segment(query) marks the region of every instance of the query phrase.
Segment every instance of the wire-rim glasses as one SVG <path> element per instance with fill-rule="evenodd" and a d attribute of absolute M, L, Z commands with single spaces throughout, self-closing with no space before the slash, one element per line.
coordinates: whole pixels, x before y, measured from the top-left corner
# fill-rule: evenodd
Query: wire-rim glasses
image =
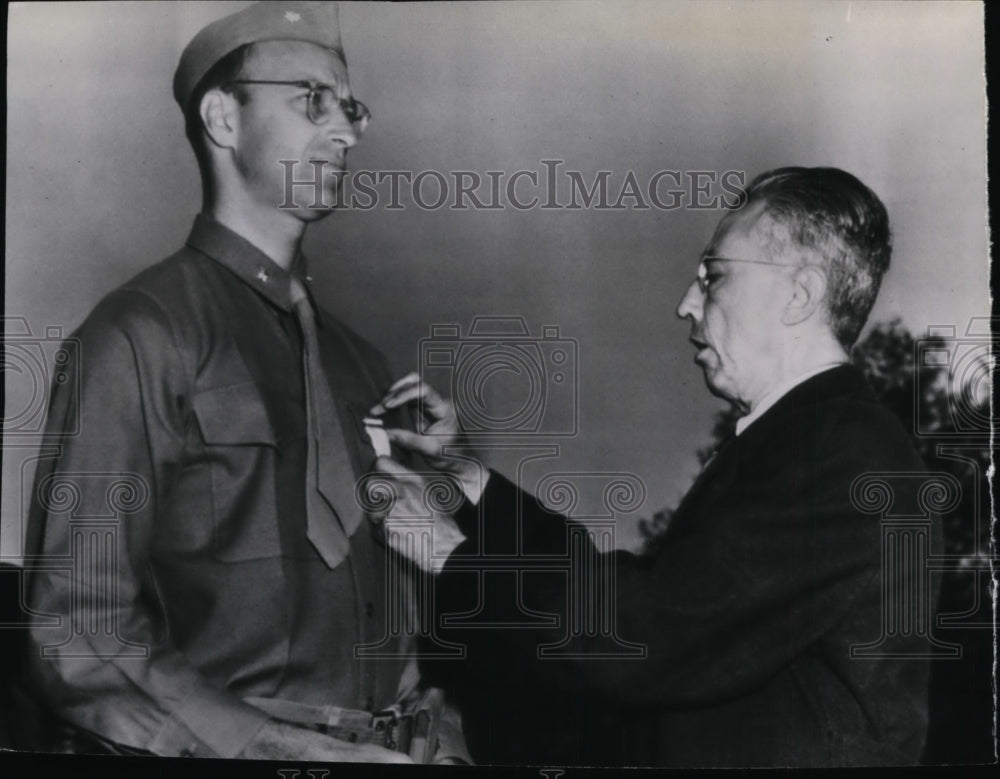
<path fill-rule="evenodd" d="M 706 294 L 709 287 L 709 283 L 707 279 L 707 269 L 705 265 L 706 262 L 726 262 L 794 268 L 805 267 L 823 267 L 816 263 L 784 263 L 765 260 L 726 257 L 713 255 L 703 255 L 700 259 L 696 279 L 698 287 L 702 294 Z"/>
<path fill-rule="evenodd" d="M 339 98 L 332 85 L 306 80 L 289 81 L 273 80 L 240 79 L 229 82 L 228 86 L 240 84 L 257 85 L 272 85 L 291 86 L 308 91 L 306 103 L 307 117 L 315 124 L 323 124 L 329 119 L 336 106 L 355 128 L 363 132 L 373 116 L 365 104 L 351 96 L 346 98 Z"/>

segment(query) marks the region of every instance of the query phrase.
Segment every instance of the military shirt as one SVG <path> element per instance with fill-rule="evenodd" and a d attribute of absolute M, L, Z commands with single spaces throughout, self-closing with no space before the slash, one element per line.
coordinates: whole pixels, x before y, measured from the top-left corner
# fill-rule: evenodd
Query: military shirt
<path fill-rule="evenodd" d="M 246 240 L 210 218 L 199 215 L 184 248 L 104 297 L 73 337 L 80 345 L 54 381 L 47 431 L 55 445 L 42 448 L 29 520 L 25 564 L 30 573 L 29 603 L 41 616 L 32 630 L 31 672 L 45 701 L 65 719 L 115 743 L 163 754 L 235 756 L 254 736 L 267 717 L 242 699 L 265 697 L 375 711 L 395 702 L 403 676 L 405 639 L 388 630 L 402 621 L 387 609 L 406 609 L 407 582 L 367 521 L 352 535 L 350 557 L 330 571 L 307 539 L 304 489 L 307 448 L 301 335 L 290 299 L 290 274 Z M 375 457 L 360 421 L 391 381 L 380 353 L 325 312 L 316 311 L 322 364 L 334 390 L 354 471 L 364 474 Z M 78 435 L 59 436 L 78 424 Z M 292 265 L 304 274 L 304 259 Z"/>

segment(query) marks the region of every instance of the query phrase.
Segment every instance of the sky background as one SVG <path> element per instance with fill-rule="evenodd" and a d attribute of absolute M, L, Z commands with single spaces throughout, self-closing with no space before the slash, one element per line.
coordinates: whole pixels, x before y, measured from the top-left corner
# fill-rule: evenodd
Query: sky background
<path fill-rule="evenodd" d="M 871 322 L 899 317 L 914 334 L 988 314 L 982 6 L 976 3 L 499 2 L 487 4 L 345 4 L 340 18 L 353 89 L 376 119 L 347 161 L 353 170 L 459 171 L 535 171 L 544 178 L 543 160 L 558 159 L 588 180 L 606 170 L 613 199 L 631 170 L 643 188 L 656 171 L 743 171 L 747 178 L 781 165 L 833 165 L 855 173 L 884 199 L 892 220 L 896 250 Z M 676 503 L 697 472 L 696 450 L 708 442 L 712 415 L 720 406 L 707 392 L 676 307 L 721 211 L 717 209 L 420 209 L 404 196 L 402 210 L 339 211 L 309 230 L 306 247 L 321 302 L 383 350 L 399 374 L 419 368 L 421 343 L 435 324 L 458 324 L 465 335 L 475 317 L 522 316 L 533 336 L 554 325 L 577 359 L 576 435 L 522 440 L 523 444 L 557 444 L 559 456 L 536 462 L 530 478 L 553 471 L 634 474 L 645 487 L 645 504 L 619 527 L 623 544 L 635 539 L 630 520 Z M 8 12 L 5 317 L 22 317 L 36 337 L 57 326 L 67 336 L 104 294 L 181 246 L 201 202 L 198 176 L 170 85 L 182 47 L 202 25 L 247 3 L 12 3 Z M 0 557 L 18 556 L 25 489 L 37 439 L 6 436 Z M 6 418 L 38 399 L 31 375 L 8 369 Z M 487 397 L 499 409 L 520 407 L 524 384 L 488 384 Z M 551 384 L 552 424 L 562 424 L 573 395 Z M 511 474 L 527 450 L 514 448 L 490 453 L 489 461 Z"/>

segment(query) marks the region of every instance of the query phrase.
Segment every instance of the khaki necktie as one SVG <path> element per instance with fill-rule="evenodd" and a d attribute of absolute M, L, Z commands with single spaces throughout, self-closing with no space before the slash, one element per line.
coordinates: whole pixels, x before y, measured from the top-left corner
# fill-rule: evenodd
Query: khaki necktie
<path fill-rule="evenodd" d="M 306 402 L 308 447 L 306 481 L 307 536 L 329 568 L 337 567 L 350 552 L 349 538 L 360 524 L 364 515 L 354 496 L 355 480 L 346 442 L 335 402 L 321 363 L 314 313 L 309 299 L 300 283 L 292 280 L 292 300 L 303 334 L 303 367 Z"/>

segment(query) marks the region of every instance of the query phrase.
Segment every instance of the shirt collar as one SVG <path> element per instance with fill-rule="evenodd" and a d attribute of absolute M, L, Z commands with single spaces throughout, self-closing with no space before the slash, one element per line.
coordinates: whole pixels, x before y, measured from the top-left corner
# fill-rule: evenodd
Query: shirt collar
<path fill-rule="evenodd" d="M 198 214 L 186 243 L 191 248 L 200 252 L 217 261 L 231 271 L 271 303 L 285 311 L 292 311 L 291 283 L 293 274 L 280 266 L 253 244 L 235 232 L 205 214 Z M 294 274 L 306 290 L 317 317 L 319 313 L 311 289 L 311 279 L 307 274 L 305 257 L 300 253 L 293 262 Z"/>
<path fill-rule="evenodd" d="M 737 420 L 734 434 L 739 435 L 751 424 L 779 401 L 783 397 L 794 388 L 814 376 L 838 366 L 845 364 L 842 360 L 820 365 L 781 384 L 768 393 L 764 397 L 750 413 Z"/>

